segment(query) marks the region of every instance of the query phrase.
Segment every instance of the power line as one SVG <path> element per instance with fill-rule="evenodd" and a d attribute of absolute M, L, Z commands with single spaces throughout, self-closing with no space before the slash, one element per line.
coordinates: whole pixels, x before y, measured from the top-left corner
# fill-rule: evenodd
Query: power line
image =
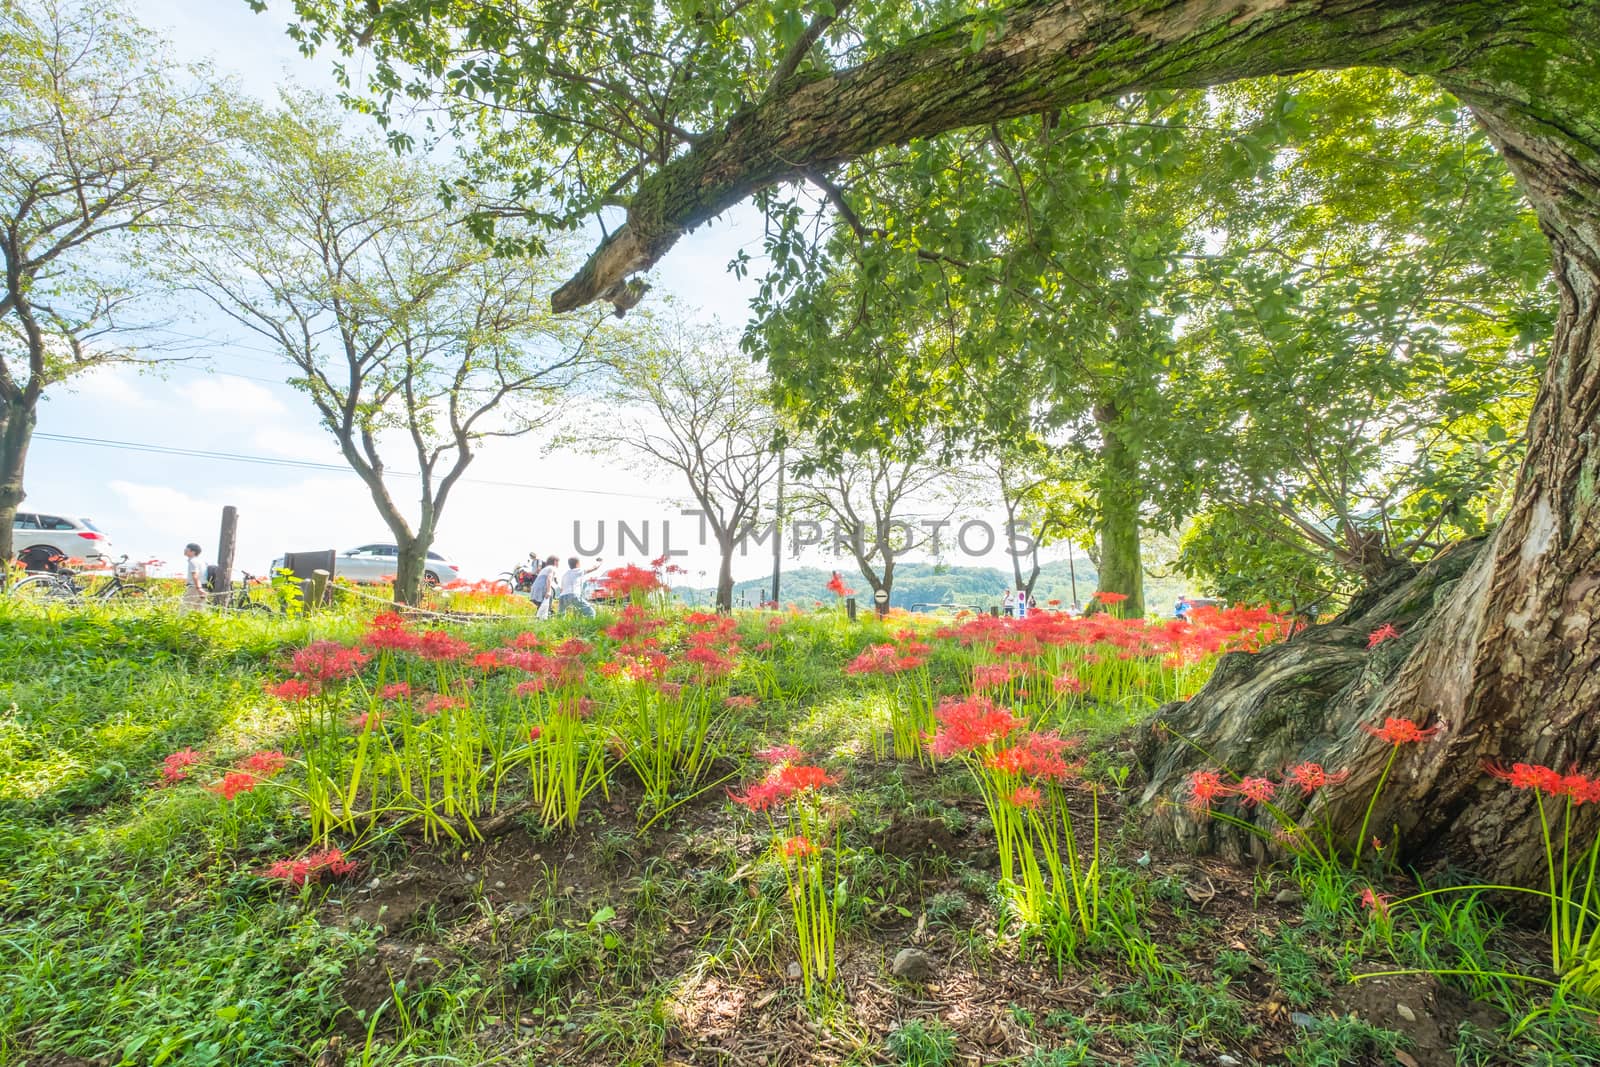
<path fill-rule="evenodd" d="M 40 432 L 35 432 L 33 438 L 74 445 L 115 448 L 120 450 L 178 457 L 242 463 L 340 473 L 354 473 L 348 465 L 295 459 L 224 452 Z M 638 499 L 659 502 L 662 498 L 648 494 L 609 490 L 576 488 L 551 485 L 482 479 L 462 478 L 460 482 L 485 486 Z M 417 472 L 391 470 L 386 468 L 384 473 L 407 478 L 421 478 Z"/>

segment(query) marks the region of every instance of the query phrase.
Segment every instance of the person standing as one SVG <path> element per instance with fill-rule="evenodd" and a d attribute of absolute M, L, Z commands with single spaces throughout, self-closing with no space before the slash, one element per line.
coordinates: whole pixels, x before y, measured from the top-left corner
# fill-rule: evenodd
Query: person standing
<path fill-rule="evenodd" d="M 182 600 L 185 609 L 204 606 L 207 600 L 207 595 L 204 588 L 205 566 L 201 558 L 201 545 L 191 542 L 184 548 L 184 555 L 186 560 L 185 569 L 184 588 Z"/>
<path fill-rule="evenodd" d="M 575 556 L 568 559 L 568 570 L 562 574 L 560 581 L 559 611 L 564 614 L 569 610 L 574 610 L 586 617 L 591 618 L 595 617 L 595 611 L 584 595 L 584 588 L 587 577 L 600 568 L 601 560 L 596 557 L 594 565 L 587 570 L 579 570 L 579 558 Z"/>
<path fill-rule="evenodd" d="M 548 619 L 551 613 L 557 580 L 557 557 L 551 554 L 544 562 L 534 580 L 531 599 L 538 607 L 536 619 Z"/>

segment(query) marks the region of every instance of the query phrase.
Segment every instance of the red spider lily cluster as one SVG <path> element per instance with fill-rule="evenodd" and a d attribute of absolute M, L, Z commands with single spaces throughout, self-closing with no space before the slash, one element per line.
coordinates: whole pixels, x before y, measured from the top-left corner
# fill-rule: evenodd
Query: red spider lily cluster
<path fill-rule="evenodd" d="M 930 646 L 904 636 L 911 631 L 904 631 L 896 637 L 901 643 L 883 643 L 868 646 L 850 663 L 844 668 L 845 673 L 853 675 L 893 675 L 924 667 Z"/>
<path fill-rule="evenodd" d="M 1298 789 L 1303 797 L 1308 797 L 1318 790 L 1343 783 L 1349 776 L 1349 770 L 1330 772 L 1320 764 L 1307 761 L 1290 768 L 1280 782 L 1257 776 L 1246 776 L 1231 784 L 1225 782 L 1219 772 L 1207 769 L 1197 770 L 1190 775 L 1187 786 L 1188 806 L 1197 813 L 1208 813 L 1219 801 L 1231 797 L 1237 797 L 1243 806 L 1250 807 L 1271 802 L 1280 790 Z"/>
<path fill-rule="evenodd" d="M 243 793 L 253 791 L 257 785 L 279 773 L 287 763 L 287 758 L 282 752 L 263 750 L 251 754 L 238 762 L 233 769 L 207 788 L 230 801 Z"/>
<path fill-rule="evenodd" d="M 318 687 L 330 682 L 343 681 L 355 676 L 367 662 L 368 656 L 356 649 L 350 648 L 333 641 L 316 641 L 294 652 L 287 667 L 291 674 Z"/>
<path fill-rule="evenodd" d="M 1166 657 L 1169 666 L 1181 666 L 1224 651 L 1254 651 L 1287 632 L 1289 620 L 1264 608 L 1225 608 L 1204 607 L 1193 610 L 1186 621 L 1166 620 L 1153 623 L 1143 618 L 1122 619 L 1104 612 L 1079 618 L 1053 612 L 1035 612 L 1022 619 L 976 615 L 968 617 L 957 626 L 940 628 L 936 636 L 958 640 L 962 645 L 987 647 L 1002 659 L 1023 660 L 1035 658 L 1051 647 L 1080 647 L 1111 646 L 1122 659 L 1137 656 Z"/>
<path fill-rule="evenodd" d="M 1575 772 L 1564 774 L 1547 766 L 1516 763 L 1509 770 L 1494 764 L 1485 764 L 1485 770 L 1493 776 L 1509 783 L 1513 788 L 1534 791 L 1553 797 L 1566 799 L 1575 806 L 1587 803 L 1600 803 L 1600 777 L 1591 778 Z"/>
<path fill-rule="evenodd" d="M 727 677 L 737 666 L 736 657 L 740 650 L 737 638 L 737 622 L 730 616 L 693 612 L 684 619 L 688 628 L 683 638 L 686 648 L 684 656 L 696 681 L 707 683 Z"/>
<path fill-rule="evenodd" d="M 853 596 L 857 592 L 852 588 L 848 587 L 841 572 L 835 571 L 826 585 L 826 589 L 841 598 Z"/>
<path fill-rule="evenodd" d="M 161 777 L 156 783 L 159 788 L 175 785 L 189 778 L 189 768 L 200 762 L 203 757 L 191 748 L 184 748 L 165 757 L 162 764 Z"/>
<path fill-rule="evenodd" d="M 635 601 L 651 594 L 663 591 L 666 587 L 662 579 L 662 572 L 654 569 L 647 569 L 632 563 L 606 571 L 599 580 L 597 587 L 609 595 L 625 597 Z"/>
<path fill-rule="evenodd" d="M 938 728 L 928 746 L 936 757 L 947 758 L 992 746 L 1026 724 L 1024 720 L 1001 708 L 988 698 L 979 696 L 962 700 L 950 699 L 943 702 L 935 711 Z"/>
<path fill-rule="evenodd" d="M 819 766 L 790 761 L 786 755 L 772 763 L 770 769 L 763 779 L 747 787 L 743 794 L 730 794 L 733 801 L 753 811 L 768 811 L 786 804 L 796 797 L 814 793 L 823 788 L 837 784 L 838 779 Z"/>
<path fill-rule="evenodd" d="M 356 870 L 356 863 L 345 858 L 340 849 L 328 848 L 308 853 L 305 857 L 276 861 L 264 873 L 265 877 L 284 881 L 295 886 L 301 886 L 324 879 L 349 875 Z"/>

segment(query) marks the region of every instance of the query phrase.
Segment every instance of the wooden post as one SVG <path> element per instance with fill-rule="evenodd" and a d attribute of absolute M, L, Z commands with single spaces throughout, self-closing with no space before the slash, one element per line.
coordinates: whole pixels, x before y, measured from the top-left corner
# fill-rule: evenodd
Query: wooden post
<path fill-rule="evenodd" d="M 223 508 L 221 520 L 218 551 L 216 557 L 216 572 L 213 583 L 212 599 L 214 603 L 227 604 L 231 587 L 231 575 L 234 568 L 238 513 L 236 507 L 229 505 Z"/>
<path fill-rule="evenodd" d="M 845 601 L 848 620 L 851 622 L 855 622 L 857 618 L 857 605 L 855 597 L 847 597 Z"/>
<path fill-rule="evenodd" d="M 326 598 L 330 576 L 330 572 L 320 568 L 312 571 L 311 584 L 312 594 L 311 602 L 320 608 L 324 603 Z"/>

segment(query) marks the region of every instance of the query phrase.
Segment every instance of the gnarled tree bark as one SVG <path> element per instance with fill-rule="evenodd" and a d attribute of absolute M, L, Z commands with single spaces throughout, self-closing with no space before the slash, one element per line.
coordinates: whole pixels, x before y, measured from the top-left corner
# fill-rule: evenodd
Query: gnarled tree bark
<path fill-rule="evenodd" d="M 1168 716 L 1241 772 L 1275 770 L 1303 755 L 1346 764 L 1355 772 L 1351 784 L 1330 798 L 1335 826 L 1352 829 L 1388 751 L 1359 727 L 1390 715 L 1447 727 L 1440 740 L 1409 754 L 1374 823 L 1399 826 L 1405 849 L 1443 851 L 1492 876 L 1526 878 L 1539 861 L 1528 799 L 1484 778 L 1484 760 L 1522 760 L 1600 769 L 1600 328 L 1600 78 L 1600 4 L 1578 0 L 1042 0 L 1009 8 L 1003 31 L 974 51 L 970 27 L 959 23 L 831 76 L 796 77 L 648 179 L 630 206 L 627 221 L 552 298 L 558 311 L 620 295 L 629 276 L 654 264 L 681 234 L 763 187 L 918 137 L 1135 91 L 1201 87 L 1242 78 L 1357 65 L 1380 65 L 1432 76 L 1473 108 L 1532 201 L 1552 245 L 1562 304 L 1547 374 L 1529 427 L 1529 448 L 1511 513 L 1493 537 L 1474 552 L 1459 548 L 1342 621 L 1248 663 L 1230 658 L 1198 698 Z M 1148 800 L 1181 800 L 1182 773 L 1200 758 L 1182 746 L 1153 754 Z M 1405 638 L 1365 650 L 1367 628 L 1385 620 L 1405 625 Z M 1193 840 L 1200 831 L 1174 803 L 1159 806 L 1172 831 Z"/>

